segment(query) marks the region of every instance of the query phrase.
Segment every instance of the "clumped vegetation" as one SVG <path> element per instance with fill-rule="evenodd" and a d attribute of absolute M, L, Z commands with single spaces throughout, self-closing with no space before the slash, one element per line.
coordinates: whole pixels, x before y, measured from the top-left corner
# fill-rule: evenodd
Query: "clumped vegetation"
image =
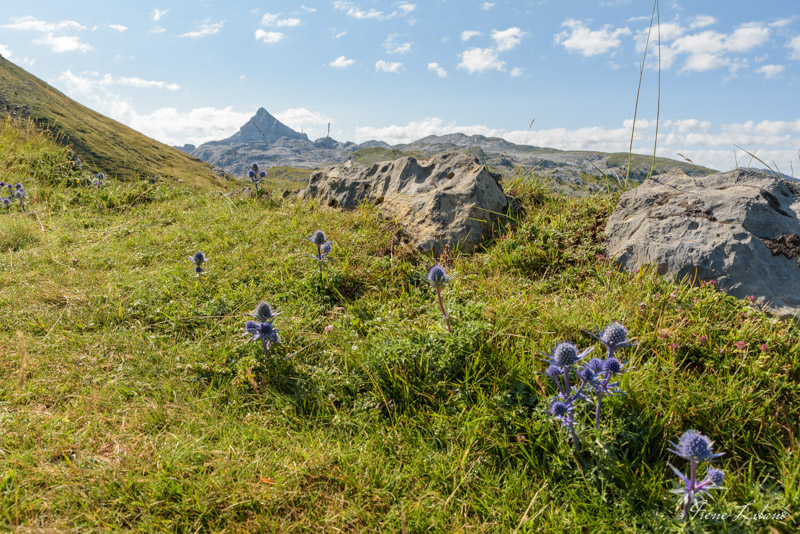
<path fill-rule="evenodd" d="M 370 206 L 348 213 L 293 198 L 260 198 L 143 181 L 108 180 L 103 187 L 83 186 L 69 151 L 23 125 L 5 122 L 0 137 L 0 181 L 26 184 L 27 210 L 0 210 L 0 522 L 3 530 L 155 531 L 640 532 L 731 532 L 792 531 L 800 499 L 800 460 L 797 452 L 800 415 L 800 326 L 765 315 L 752 303 L 723 295 L 713 285 L 664 280 L 647 269 L 622 274 L 603 255 L 603 226 L 615 203 L 615 196 L 562 197 L 529 180 L 506 184 L 518 205 L 484 252 L 468 257 L 451 252 L 439 259 L 442 271 L 459 273 L 447 284 L 447 311 L 434 304 L 426 272 L 435 261 L 406 247 Z M 554 387 L 540 354 L 567 340 L 620 359 L 594 371 L 607 384 L 603 395 L 570 414 L 571 424 L 580 431 L 580 451 L 552 414 Z M 335 229 L 336 261 L 326 265 L 325 282 L 310 264 L 308 237 L 315 228 Z M 708 435 L 721 452 L 704 479 L 676 475 L 674 453 L 695 463 L 716 457 Z M 685 503 L 714 486 L 715 499 L 702 509 L 728 518 L 691 515 L 682 523 Z M 620 323 L 592 338 L 582 328 Z M 200 249 L 212 265 L 196 273 Z M 273 306 L 280 311 L 280 339 L 273 325 Z M 669 494 L 682 482 L 681 503 Z M 752 519 L 764 509 L 770 517 Z"/>

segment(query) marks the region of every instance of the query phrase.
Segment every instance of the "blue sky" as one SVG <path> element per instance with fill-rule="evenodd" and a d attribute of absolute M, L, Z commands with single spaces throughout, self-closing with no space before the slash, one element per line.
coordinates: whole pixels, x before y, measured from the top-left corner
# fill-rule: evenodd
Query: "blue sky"
<path fill-rule="evenodd" d="M 628 151 L 640 64 L 653 4 L 649 1 L 607 0 L 457 1 L 453 0 L 377 1 L 372 0 L 211 2 L 4 1 L 0 22 L 0 54 L 82 103 L 168 144 L 199 143 L 232 135 L 260 106 L 312 139 L 325 136 L 329 122 L 332 136 L 338 140 L 406 142 L 428 135 L 456 132 L 501 136 L 514 142 L 566 149 Z M 735 144 L 800 175 L 800 4 L 799 0 L 697 1 L 661 1 L 661 96 L 658 155 L 673 157 L 680 153 L 697 163 L 727 170 L 750 159 Z M 657 107 L 657 49 L 648 50 L 633 150 L 652 153 Z"/>

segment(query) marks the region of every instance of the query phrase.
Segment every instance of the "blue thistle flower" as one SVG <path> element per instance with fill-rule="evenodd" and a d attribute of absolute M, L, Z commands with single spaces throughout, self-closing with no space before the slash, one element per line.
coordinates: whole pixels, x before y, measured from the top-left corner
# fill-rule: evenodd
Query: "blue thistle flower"
<path fill-rule="evenodd" d="M 2 198 L 2 202 L 3 206 L 7 209 L 10 209 L 11 203 L 11 198 L 9 197 L 4 197 L 6 198 Z"/>
<path fill-rule="evenodd" d="M 688 430 L 680 438 L 677 445 L 670 442 L 674 449 L 669 449 L 670 452 L 688 460 L 690 464 L 690 473 L 688 477 L 670 463 L 667 464 L 681 480 L 683 486 L 670 491 L 681 496 L 679 502 L 683 509 L 683 520 L 688 519 L 690 510 L 693 504 L 699 501 L 709 489 L 720 488 L 724 478 L 724 471 L 709 467 L 704 480 L 698 483 L 697 478 L 697 467 L 699 462 L 710 461 L 725 453 L 712 453 L 713 442 L 707 437 L 695 430 Z"/>
<path fill-rule="evenodd" d="M 593 346 L 588 348 L 579 354 L 575 344 L 568 342 L 562 342 L 555 346 L 551 354 L 539 353 L 549 357 L 545 359 L 551 364 L 555 365 L 563 370 L 578 362 L 593 350 Z"/>
<path fill-rule="evenodd" d="M 439 265 L 435 265 L 430 268 L 427 276 L 427 280 L 430 285 L 436 288 L 441 288 L 452 278 L 447 276 L 445 269 Z"/>
<path fill-rule="evenodd" d="M 203 264 L 208 260 L 206 256 L 200 250 L 188 259 L 194 263 L 195 263 L 195 271 L 199 276 L 203 271 Z"/>
<path fill-rule="evenodd" d="M 571 428 L 573 424 L 572 413 L 573 415 L 573 407 L 572 402 L 568 400 L 556 399 L 551 405 L 551 413 L 555 419 L 561 422 L 562 427 L 567 427 Z"/>
<path fill-rule="evenodd" d="M 276 314 L 273 311 L 271 305 L 263 301 L 258 304 L 254 313 L 248 315 L 262 322 L 266 322 L 274 318 Z"/>
<path fill-rule="evenodd" d="M 250 335 L 252 341 L 260 340 L 262 344 L 263 354 L 266 359 L 271 344 L 280 342 L 280 337 L 272 324 L 272 320 L 268 321 L 246 321 L 245 326 L 245 333 L 242 335 Z"/>
<path fill-rule="evenodd" d="M 725 472 L 719 469 L 709 467 L 707 471 L 707 480 L 715 487 L 721 487 L 724 480 Z"/>
<path fill-rule="evenodd" d="M 708 461 L 723 455 L 725 453 L 713 453 L 712 449 L 713 443 L 710 439 L 696 430 L 688 430 L 682 435 L 677 444 L 670 443 L 674 449 L 669 449 L 670 452 L 687 460 L 698 461 Z"/>
<path fill-rule="evenodd" d="M 445 269 L 438 264 L 431 267 L 426 278 L 427 282 L 435 289 L 439 306 L 443 317 L 446 321 L 448 332 L 452 332 L 449 317 L 444 307 L 441 292 L 444 286 L 453 276 L 447 276 Z"/>
<path fill-rule="evenodd" d="M 328 240 L 325 234 L 322 230 L 315 230 L 310 237 L 304 238 L 317 246 L 317 254 L 311 256 L 319 262 L 319 276 L 320 284 L 322 281 L 322 264 L 326 261 L 328 256 L 332 251 L 332 242 Z"/>
<path fill-rule="evenodd" d="M 306 238 L 309 241 L 320 247 L 328 241 L 325 234 L 322 230 L 316 230 L 311 236 Z"/>
<path fill-rule="evenodd" d="M 612 322 L 601 331 L 596 327 L 596 333 L 592 333 L 585 330 L 582 331 L 589 335 L 602 343 L 607 348 L 607 357 L 612 356 L 616 350 L 637 345 L 638 343 L 633 341 L 633 338 L 628 339 L 628 331 L 624 326 L 617 322 Z"/>
<path fill-rule="evenodd" d="M 586 368 L 590 369 L 594 374 L 599 374 L 603 372 L 603 360 L 596 358 L 591 358 L 586 364 Z"/>
<path fill-rule="evenodd" d="M 623 368 L 625 364 L 620 363 L 618 359 L 614 357 L 609 357 L 602 363 L 603 371 L 606 376 L 612 376 L 626 372 Z"/>
<path fill-rule="evenodd" d="M 259 173 L 259 178 L 263 179 L 266 178 L 267 172 L 263 170 L 262 169 Z"/>

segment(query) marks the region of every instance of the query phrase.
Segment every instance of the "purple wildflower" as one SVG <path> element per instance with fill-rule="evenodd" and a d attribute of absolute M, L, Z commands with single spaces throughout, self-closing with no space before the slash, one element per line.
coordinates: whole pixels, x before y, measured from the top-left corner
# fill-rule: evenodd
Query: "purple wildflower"
<path fill-rule="evenodd" d="M 688 477 L 671 464 L 667 464 L 682 481 L 683 486 L 670 491 L 681 495 L 680 504 L 683 509 L 683 520 L 688 519 L 689 511 L 694 503 L 700 500 L 709 489 L 720 487 L 724 479 L 724 471 L 709 467 L 706 472 L 706 478 L 698 483 L 697 476 L 697 467 L 699 462 L 706 462 L 723 455 L 725 453 L 712 453 L 713 442 L 707 437 L 695 430 L 689 430 L 682 435 L 677 444 L 669 443 L 674 447 L 668 451 L 690 461 L 690 473 Z"/>

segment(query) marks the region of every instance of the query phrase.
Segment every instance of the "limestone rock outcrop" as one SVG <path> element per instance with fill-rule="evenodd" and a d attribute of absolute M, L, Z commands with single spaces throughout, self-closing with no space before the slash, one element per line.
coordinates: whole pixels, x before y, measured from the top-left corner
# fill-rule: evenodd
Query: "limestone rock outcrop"
<path fill-rule="evenodd" d="M 317 198 L 321 203 L 333 207 L 352 209 L 365 201 L 377 205 L 382 216 L 397 221 L 410 237 L 413 245 L 422 250 L 431 251 L 436 255 L 441 253 L 446 243 L 453 249 L 473 252 L 483 242 L 497 218 L 506 211 L 508 201 L 499 184 L 496 176 L 487 171 L 476 157 L 459 152 L 447 152 L 422 161 L 409 156 L 368 166 L 349 161 L 339 165 L 328 167 L 311 175 L 308 186 L 298 194 L 302 198 Z"/>
<path fill-rule="evenodd" d="M 784 179 L 765 172 L 738 169 L 729 172 L 712 174 L 704 177 L 692 177 L 677 171 L 654 177 L 622 195 L 606 226 L 606 251 L 623 269 L 630 270 L 642 265 L 654 265 L 658 273 L 703 280 L 716 279 L 718 289 L 740 298 L 752 295 L 772 313 L 784 317 L 799 316 L 800 306 L 800 187 Z"/>

